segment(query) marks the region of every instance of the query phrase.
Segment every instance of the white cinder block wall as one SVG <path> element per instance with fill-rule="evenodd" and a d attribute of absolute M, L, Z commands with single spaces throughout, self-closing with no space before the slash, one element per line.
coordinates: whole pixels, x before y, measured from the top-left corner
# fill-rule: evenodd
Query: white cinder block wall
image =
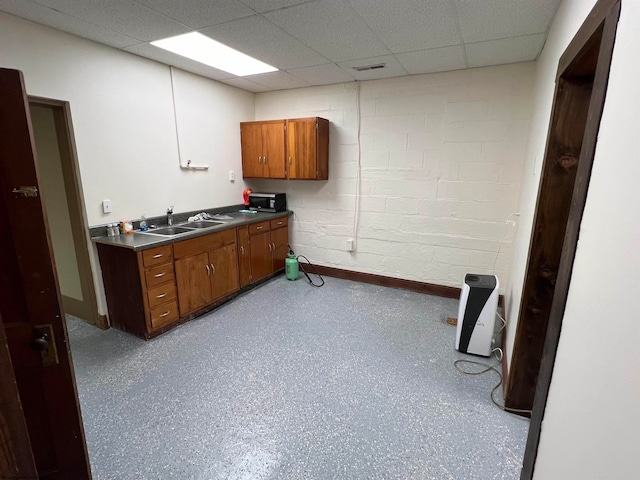
<path fill-rule="evenodd" d="M 358 271 L 459 287 L 466 273 L 492 273 L 493 264 L 502 284 L 506 283 L 514 227 L 506 227 L 507 217 L 517 210 L 520 182 L 530 120 L 533 62 L 513 65 L 362 82 L 360 86 L 361 126 L 360 130 L 361 168 L 358 235 L 354 231 L 358 161 L 358 143 L 356 83 L 256 94 L 256 120 L 318 116 L 331 120 L 329 181 L 320 182 L 252 180 L 248 182 L 254 190 L 286 191 L 290 208 L 294 211 L 291 239 L 294 250 L 309 257 L 314 263 Z M 348 238 L 357 238 L 355 252 L 345 251 Z"/>

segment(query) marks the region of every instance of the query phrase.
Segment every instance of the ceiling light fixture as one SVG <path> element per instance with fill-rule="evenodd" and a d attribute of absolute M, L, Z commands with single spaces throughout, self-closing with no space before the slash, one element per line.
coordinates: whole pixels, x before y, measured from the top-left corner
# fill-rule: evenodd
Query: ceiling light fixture
<path fill-rule="evenodd" d="M 212 39 L 198 32 L 189 33 L 163 39 L 151 42 L 152 45 L 238 76 L 243 76 L 277 71 L 278 69 Z"/>

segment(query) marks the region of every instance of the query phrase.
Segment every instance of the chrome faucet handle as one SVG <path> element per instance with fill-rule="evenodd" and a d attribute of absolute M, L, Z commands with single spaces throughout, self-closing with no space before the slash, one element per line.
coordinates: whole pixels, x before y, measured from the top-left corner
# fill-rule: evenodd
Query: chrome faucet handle
<path fill-rule="evenodd" d="M 174 207 L 173 205 L 167 208 L 167 212 L 168 214 L 172 214 L 173 212 Z"/>

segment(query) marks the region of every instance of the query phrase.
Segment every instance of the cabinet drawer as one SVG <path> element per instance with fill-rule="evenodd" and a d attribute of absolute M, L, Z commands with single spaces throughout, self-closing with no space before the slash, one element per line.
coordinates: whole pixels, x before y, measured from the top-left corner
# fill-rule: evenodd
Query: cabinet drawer
<path fill-rule="evenodd" d="M 156 329 L 164 326 L 171 323 L 179 318 L 177 302 L 173 300 L 173 302 L 161 305 L 151 310 L 151 328 Z"/>
<path fill-rule="evenodd" d="M 149 290 L 147 293 L 149 305 L 150 308 L 153 309 L 159 305 L 165 303 L 176 300 L 176 286 L 172 283 L 167 283 L 169 284 L 162 285 Z"/>
<path fill-rule="evenodd" d="M 173 263 L 156 266 L 149 269 L 145 270 L 145 276 L 147 289 L 150 289 L 156 286 L 166 283 L 174 282 L 174 276 Z"/>
<path fill-rule="evenodd" d="M 218 248 L 221 246 L 236 242 L 236 228 L 231 228 L 222 231 L 199 237 L 189 240 L 185 240 L 174 244 L 174 254 L 175 258 L 181 258 L 187 256 L 189 256 Z"/>
<path fill-rule="evenodd" d="M 146 250 L 142 252 L 143 264 L 145 267 L 149 267 L 155 265 L 166 263 L 173 259 L 172 252 L 172 245 L 166 245 Z"/>
<path fill-rule="evenodd" d="M 270 228 L 273 230 L 274 229 L 288 226 L 288 217 L 281 217 L 283 218 L 279 218 L 271 220 L 270 224 Z"/>
<path fill-rule="evenodd" d="M 268 221 L 265 221 L 257 223 L 249 224 L 248 229 L 249 227 L 249 234 L 252 235 L 262 233 L 270 230 L 270 222 Z"/>

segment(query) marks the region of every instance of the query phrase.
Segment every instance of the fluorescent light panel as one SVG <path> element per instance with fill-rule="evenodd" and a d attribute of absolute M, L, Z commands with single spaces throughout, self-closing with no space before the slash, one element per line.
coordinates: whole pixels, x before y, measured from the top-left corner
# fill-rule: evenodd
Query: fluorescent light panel
<path fill-rule="evenodd" d="M 212 39 L 198 32 L 193 32 L 151 42 L 155 46 L 238 76 L 242 76 L 277 71 L 278 69 Z"/>

